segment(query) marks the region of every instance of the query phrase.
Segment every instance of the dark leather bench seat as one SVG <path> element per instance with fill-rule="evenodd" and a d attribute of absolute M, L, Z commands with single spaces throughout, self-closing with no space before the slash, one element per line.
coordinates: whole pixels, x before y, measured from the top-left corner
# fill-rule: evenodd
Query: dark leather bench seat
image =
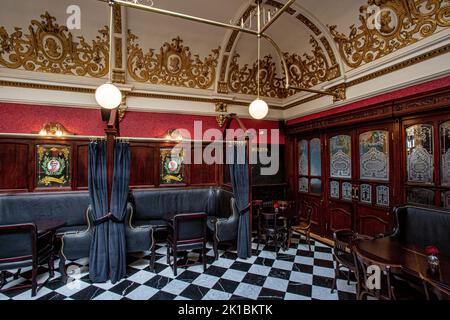
<path fill-rule="evenodd" d="M 133 224 L 136 226 L 165 226 L 170 218 L 177 214 L 188 213 L 196 213 L 205 212 L 209 217 L 228 218 L 232 213 L 230 205 L 230 200 L 234 194 L 221 188 L 208 187 L 210 188 L 190 188 L 192 189 L 180 188 L 147 189 L 133 190 L 131 196 L 131 202 L 134 208 L 133 217 Z"/>
<path fill-rule="evenodd" d="M 0 196 L 0 225 L 8 225 L 26 223 L 32 222 L 37 220 L 48 219 L 52 220 L 57 219 L 65 221 L 65 226 L 57 230 L 57 235 L 61 242 L 60 256 L 63 263 L 65 259 L 72 260 L 88 257 L 93 234 L 93 221 L 90 204 L 89 192 L 45 192 L 37 193 L 4 194 Z M 128 214 L 126 221 L 127 252 L 134 252 L 145 251 L 152 247 L 152 229 L 149 227 L 131 227 L 129 219 L 132 211 L 131 205 L 127 205 Z M 10 243 L 19 249 L 24 243 Z"/>
<path fill-rule="evenodd" d="M 394 236 L 399 238 L 403 243 L 410 244 L 422 249 L 429 245 L 433 245 L 437 247 L 441 253 L 450 256 L 450 212 L 447 210 L 440 210 L 436 208 L 416 206 L 408 206 L 397 207 L 395 211 L 397 222 L 397 227 Z"/>

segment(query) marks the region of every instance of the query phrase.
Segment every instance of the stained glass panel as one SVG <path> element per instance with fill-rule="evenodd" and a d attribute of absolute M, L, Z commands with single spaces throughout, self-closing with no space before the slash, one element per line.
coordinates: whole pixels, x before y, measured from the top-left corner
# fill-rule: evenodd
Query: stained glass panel
<path fill-rule="evenodd" d="M 385 206 L 389 206 L 389 188 L 388 186 L 380 185 L 376 187 L 376 204 L 378 205 Z"/>
<path fill-rule="evenodd" d="M 347 200 L 352 200 L 352 193 L 351 195 L 352 188 L 352 184 L 349 182 L 343 182 L 342 185 L 342 199 Z"/>
<path fill-rule="evenodd" d="M 441 185 L 450 185 L 450 121 L 441 124 L 440 127 L 441 145 L 440 143 L 441 161 Z"/>
<path fill-rule="evenodd" d="M 336 178 L 351 178 L 352 173 L 351 170 L 351 137 L 346 135 L 339 135 L 331 138 L 330 141 L 330 176 Z"/>
<path fill-rule="evenodd" d="M 308 141 L 306 140 L 301 140 L 298 147 L 299 151 L 299 155 L 298 159 L 299 163 L 299 174 L 302 175 L 307 175 L 309 174 L 308 165 Z"/>
<path fill-rule="evenodd" d="M 308 192 L 308 178 L 300 178 L 299 181 L 299 192 Z"/>
<path fill-rule="evenodd" d="M 311 193 L 320 194 L 322 191 L 322 187 L 321 180 L 316 178 L 312 178 L 310 182 Z"/>
<path fill-rule="evenodd" d="M 321 142 L 319 138 L 315 138 L 310 141 L 310 167 L 311 165 L 310 172 L 311 170 L 310 175 L 313 176 L 321 176 Z"/>
<path fill-rule="evenodd" d="M 389 145 L 388 141 L 389 131 L 376 130 L 363 133 L 359 137 L 360 165 L 360 178 L 368 180 L 378 180 L 389 181 Z"/>
<path fill-rule="evenodd" d="M 428 124 L 419 124 L 411 126 L 406 129 L 406 139 L 407 161 L 407 171 L 408 181 L 412 182 L 433 183 L 433 126 Z"/>
<path fill-rule="evenodd" d="M 421 188 L 411 188 L 413 189 L 409 189 L 407 195 L 407 199 L 408 203 L 412 203 L 428 205 L 433 205 L 435 200 L 434 201 L 435 194 L 433 190 Z"/>
<path fill-rule="evenodd" d="M 360 187 L 360 200 L 361 202 L 371 204 L 372 202 L 372 186 L 368 184 L 361 184 Z"/>
<path fill-rule="evenodd" d="M 339 198 L 339 182 L 337 181 L 330 181 L 330 197 L 335 198 Z"/>

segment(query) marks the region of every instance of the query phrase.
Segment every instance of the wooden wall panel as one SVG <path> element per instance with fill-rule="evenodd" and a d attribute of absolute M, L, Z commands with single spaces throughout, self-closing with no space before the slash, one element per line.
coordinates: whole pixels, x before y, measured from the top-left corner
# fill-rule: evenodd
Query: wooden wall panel
<path fill-rule="evenodd" d="M 296 147 L 298 140 L 320 135 L 322 143 L 322 167 L 323 205 L 318 212 L 321 217 L 313 216 L 313 231 L 321 230 L 320 235 L 331 238 L 333 232 L 339 229 L 351 229 L 362 234 L 373 235 L 390 232 L 393 226 L 392 219 L 392 211 L 393 207 L 404 204 L 406 200 L 406 189 L 405 144 L 404 131 L 407 124 L 430 121 L 434 121 L 435 127 L 434 135 L 438 135 L 437 126 L 439 122 L 448 120 L 450 107 L 450 86 L 436 91 L 421 94 L 405 99 L 399 99 L 372 105 L 368 107 L 294 124 L 288 127 L 287 144 L 287 168 L 289 192 L 298 203 L 310 201 L 311 197 L 298 192 L 298 180 L 291 178 L 290 174 L 296 177 L 298 170 L 298 151 Z M 352 147 L 353 153 L 358 152 L 359 147 L 358 136 L 365 131 L 382 129 L 390 132 L 390 176 L 389 182 L 380 182 L 390 187 L 390 206 L 385 208 L 374 204 L 370 205 L 361 204 L 359 193 L 359 187 L 363 180 L 359 178 L 359 154 L 354 154 L 352 158 L 354 174 L 351 183 L 354 188 L 351 201 L 335 200 L 330 197 L 329 192 L 330 187 L 329 158 L 329 137 L 338 132 L 345 132 L 353 137 Z M 434 149 L 439 150 L 439 139 L 434 139 Z M 439 155 L 436 151 L 434 160 L 437 164 Z M 375 199 L 375 188 L 371 198 Z M 318 229 L 317 223 L 321 224 Z"/>
<path fill-rule="evenodd" d="M 217 165 L 210 165 L 203 163 L 201 164 L 192 164 L 190 165 L 191 173 L 190 175 L 191 179 L 190 183 L 193 185 L 215 185 L 217 180 L 216 169 Z"/>
<path fill-rule="evenodd" d="M 155 155 L 155 147 L 151 146 L 141 145 L 131 145 L 131 162 L 130 183 L 130 187 L 150 187 L 155 186 L 156 182 L 156 174 L 157 170 L 154 169 L 160 164 L 154 159 L 159 159 Z"/>
<path fill-rule="evenodd" d="M 0 142 L 0 189 L 11 190 L 28 190 L 28 165 L 29 145 L 24 143 L 4 142 Z"/>
<path fill-rule="evenodd" d="M 88 148 L 89 148 L 87 144 L 84 145 L 78 145 L 76 151 L 76 166 L 74 169 L 74 176 L 73 181 L 76 189 L 88 189 Z"/>

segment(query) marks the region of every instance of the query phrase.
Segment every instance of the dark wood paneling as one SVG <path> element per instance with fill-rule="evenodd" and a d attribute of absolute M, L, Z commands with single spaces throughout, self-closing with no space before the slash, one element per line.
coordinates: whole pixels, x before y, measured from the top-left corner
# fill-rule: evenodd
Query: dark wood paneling
<path fill-rule="evenodd" d="M 78 145 L 76 151 L 76 159 L 77 164 L 74 170 L 74 184 L 77 189 L 84 189 L 88 188 L 88 150 L 89 148 L 87 144 L 85 145 Z"/>
<path fill-rule="evenodd" d="M 155 147 L 151 146 L 141 145 L 135 145 L 131 147 L 131 161 L 130 184 L 131 187 L 151 187 L 155 185 L 155 166 L 158 166 L 158 164 L 155 160 Z"/>
<path fill-rule="evenodd" d="M 29 145 L 24 143 L 4 142 L 0 142 L 0 189 L 11 190 L 28 190 L 28 163 Z"/>
<path fill-rule="evenodd" d="M 190 165 L 191 173 L 190 178 L 191 176 L 191 185 L 212 185 L 216 184 L 216 165 L 211 165 L 203 163 L 201 164 L 192 164 Z"/>
<path fill-rule="evenodd" d="M 361 234 L 373 236 L 383 233 L 383 234 L 390 233 L 390 215 L 389 211 L 381 211 L 374 208 L 369 207 L 365 206 L 365 207 L 359 206 L 356 219 L 356 230 Z"/>
<path fill-rule="evenodd" d="M 406 202 L 406 168 L 405 141 L 404 132 L 406 126 L 417 123 L 434 123 L 434 136 L 439 135 L 438 128 L 439 123 L 449 119 L 450 99 L 450 88 L 445 88 L 437 91 L 424 93 L 405 99 L 399 99 L 370 106 L 361 109 L 348 111 L 342 114 L 337 114 L 292 125 L 288 129 L 286 140 L 292 150 L 287 152 L 287 172 L 292 172 L 294 177 L 298 176 L 297 144 L 299 140 L 314 136 L 321 136 L 323 151 L 322 149 L 323 205 L 319 211 L 320 218 L 314 217 L 315 223 L 322 224 L 321 228 L 314 228 L 321 236 L 331 237 L 334 230 L 348 228 L 363 234 L 374 235 L 381 233 L 390 233 L 392 226 L 392 208 Z M 390 176 L 388 181 L 377 183 L 389 186 L 390 190 L 390 207 L 362 204 L 356 191 L 352 201 L 332 200 L 329 195 L 329 152 L 327 143 L 330 136 L 340 133 L 352 136 L 352 150 L 353 176 L 350 182 L 357 190 L 361 183 L 368 183 L 359 179 L 359 169 L 358 140 L 359 134 L 371 130 L 385 130 L 389 132 L 390 163 Z M 298 203 L 310 201 L 310 195 L 298 193 L 298 180 L 289 176 L 288 180 L 290 192 L 294 194 Z M 439 140 L 435 138 L 434 143 L 435 164 L 439 162 Z M 439 175 L 436 166 L 434 184 L 434 188 L 439 190 Z M 375 199 L 375 189 L 377 182 L 372 183 L 373 199 Z M 436 193 L 436 205 L 440 203 L 440 194 Z"/>

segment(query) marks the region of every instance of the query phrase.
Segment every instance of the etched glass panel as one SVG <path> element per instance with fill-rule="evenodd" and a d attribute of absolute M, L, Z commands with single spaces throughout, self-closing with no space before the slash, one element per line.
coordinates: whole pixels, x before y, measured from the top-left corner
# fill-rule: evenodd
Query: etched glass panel
<path fill-rule="evenodd" d="M 442 206 L 447 209 L 450 209 L 450 191 L 449 191 L 442 193 L 442 198 L 443 204 Z"/>
<path fill-rule="evenodd" d="M 388 186 L 380 185 L 376 187 L 376 204 L 378 205 L 385 206 L 389 206 L 389 188 Z"/>
<path fill-rule="evenodd" d="M 372 186 L 368 184 L 361 184 L 360 187 L 360 200 L 362 203 L 366 203 L 371 204 L 372 202 Z"/>
<path fill-rule="evenodd" d="M 407 169 L 408 181 L 412 182 L 433 183 L 433 126 L 426 124 L 419 124 L 406 128 Z"/>
<path fill-rule="evenodd" d="M 330 197 L 335 198 L 339 198 L 339 182 L 337 181 L 330 181 Z"/>
<path fill-rule="evenodd" d="M 433 190 L 421 188 L 413 188 L 408 190 L 407 198 L 407 202 L 410 203 L 422 204 L 427 205 L 432 205 L 434 204 L 434 200 L 435 194 Z"/>
<path fill-rule="evenodd" d="M 389 132 L 387 131 L 377 130 L 363 133 L 359 137 L 360 161 L 360 178 L 367 180 L 378 180 L 389 181 L 389 145 L 388 140 Z"/>
<path fill-rule="evenodd" d="M 306 140 L 301 140 L 299 143 L 299 159 L 299 174 L 302 175 L 307 175 L 309 174 L 308 165 L 308 141 Z"/>
<path fill-rule="evenodd" d="M 299 192 L 308 192 L 308 178 L 304 178 L 304 177 L 299 179 Z"/>
<path fill-rule="evenodd" d="M 314 178 L 310 180 L 310 183 L 311 193 L 320 194 L 322 191 L 322 187 L 321 180 L 316 178 Z"/>
<path fill-rule="evenodd" d="M 351 137 L 346 135 L 339 135 L 331 138 L 330 141 L 330 176 L 336 178 L 351 178 L 352 173 L 351 170 Z"/>
<path fill-rule="evenodd" d="M 450 185 L 450 120 L 440 125 L 441 147 L 440 145 L 441 159 L 441 185 Z"/>
<path fill-rule="evenodd" d="M 310 141 L 310 175 L 313 176 L 317 176 L 315 177 L 321 176 L 321 142 L 319 138 L 315 138 Z"/>
<path fill-rule="evenodd" d="M 352 193 L 351 195 L 352 189 L 352 184 L 349 182 L 343 182 L 342 185 L 342 199 L 347 200 L 352 200 Z"/>

